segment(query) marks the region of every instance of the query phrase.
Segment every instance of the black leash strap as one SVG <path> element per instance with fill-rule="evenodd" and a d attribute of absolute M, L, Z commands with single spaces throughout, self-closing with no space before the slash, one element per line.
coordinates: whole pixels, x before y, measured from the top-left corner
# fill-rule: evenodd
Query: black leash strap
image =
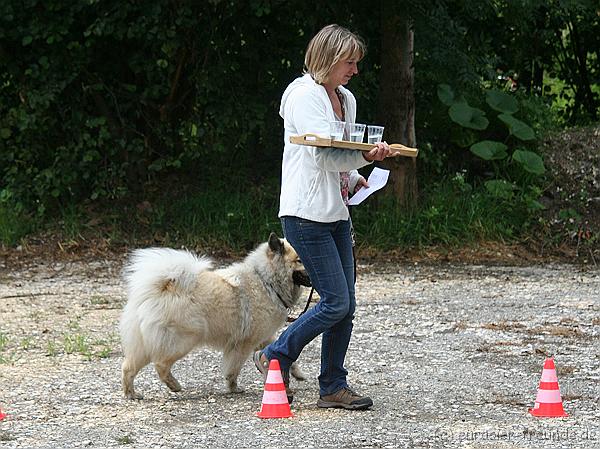
<path fill-rule="evenodd" d="M 308 298 L 306 305 L 303 311 L 295 318 L 288 316 L 287 321 L 288 322 L 290 323 L 295 321 L 303 314 L 307 311 L 311 304 L 314 291 L 314 287 L 312 287 L 310 292 Z"/>

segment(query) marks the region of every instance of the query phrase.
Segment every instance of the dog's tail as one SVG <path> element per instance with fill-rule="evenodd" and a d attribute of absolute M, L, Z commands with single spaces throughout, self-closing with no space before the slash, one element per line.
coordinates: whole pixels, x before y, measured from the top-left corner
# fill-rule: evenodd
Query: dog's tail
<path fill-rule="evenodd" d="M 185 296 L 195 288 L 198 274 L 212 268 L 213 263 L 208 257 L 199 257 L 187 251 L 163 248 L 136 249 L 131 255 L 123 273 L 126 281 L 129 299 L 142 301 L 164 295 L 180 295 Z"/>

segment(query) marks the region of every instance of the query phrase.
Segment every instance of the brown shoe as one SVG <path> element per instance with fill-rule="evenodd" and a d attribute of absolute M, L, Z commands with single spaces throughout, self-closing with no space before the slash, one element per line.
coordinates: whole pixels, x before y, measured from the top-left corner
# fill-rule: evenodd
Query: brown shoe
<path fill-rule="evenodd" d="M 263 382 L 266 382 L 268 373 L 269 365 L 270 362 L 264 354 L 260 351 L 256 351 L 253 355 L 253 360 L 257 369 L 263 376 Z M 290 380 L 289 370 L 282 370 L 281 372 L 285 388 L 288 401 L 290 405 L 293 401 L 293 390 L 289 388 Z"/>
<path fill-rule="evenodd" d="M 350 410 L 361 410 L 369 408 L 373 405 L 373 401 L 368 397 L 359 395 L 350 388 L 348 387 L 344 387 L 335 393 L 329 395 L 321 396 L 316 405 L 321 408 L 342 408 Z"/>

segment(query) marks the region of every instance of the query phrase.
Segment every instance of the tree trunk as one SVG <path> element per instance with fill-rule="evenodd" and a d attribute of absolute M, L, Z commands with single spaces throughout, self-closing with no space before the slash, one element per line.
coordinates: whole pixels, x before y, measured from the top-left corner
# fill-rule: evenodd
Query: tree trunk
<path fill-rule="evenodd" d="M 571 42 L 575 64 L 573 68 L 574 72 L 574 80 L 577 85 L 576 89 L 575 110 L 583 109 L 594 121 L 597 120 L 597 105 L 591 88 L 591 84 L 587 66 L 587 51 L 580 37 L 576 21 L 572 21 L 569 28 L 571 35 Z"/>
<path fill-rule="evenodd" d="M 416 140 L 414 124 L 415 113 L 413 52 L 414 44 L 413 31 L 411 27 L 411 20 L 402 4 L 398 5 L 394 1 L 384 0 L 382 4 L 382 43 L 379 100 L 379 119 L 385 127 L 386 142 L 391 143 L 400 143 L 412 147 L 416 147 Z M 418 193 L 418 187 L 416 175 L 416 159 L 404 157 L 388 158 L 382 165 L 390 170 L 388 194 L 393 194 L 398 204 L 405 206 L 415 206 Z"/>

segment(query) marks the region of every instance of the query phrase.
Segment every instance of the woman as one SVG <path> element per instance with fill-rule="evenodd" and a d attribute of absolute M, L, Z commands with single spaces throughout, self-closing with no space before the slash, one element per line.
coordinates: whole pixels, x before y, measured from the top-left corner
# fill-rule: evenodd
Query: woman
<path fill-rule="evenodd" d="M 353 410 L 369 408 L 373 404 L 372 400 L 355 392 L 348 386 L 344 361 L 352 331 L 355 306 L 354 275 L 351 228 L 346 200 L 348 191 L 358 189 L 367 182 L 355 170 L 376 160 L 382 160 L 390 153 L 386 142 L 379 143 L 369 152 L 295 145 L 289 142 L 289 136 L 308 133 L 329 136 L 329 123 L 338 120 L 354 123 L 356 116 L 356 101 L 351 92 L 344 87 L 358 71 L 357 64 L 364 56 L 365 46 L 359 37 L 339 25 L 327 25 L 310 40 L 305 56 L 305 75 L 292 82 L 284 92 L 279 113 L 284 120 L 285 143 L 282 166 L 282 180 L 279 212 L 285 237 L 296 250 L 320 296 L 318 304 L 302 315 L 285 330 L 276 341 L 254 355 L 255 365 L 266 378 L 269 361 L 274 358 L 279 360 L 290 403 L 292 398 L 289 388 L 289 367 L 299 356 L 303 348 L 318 335 L 322 334 L 319 408 L 337 407 Z"/>

